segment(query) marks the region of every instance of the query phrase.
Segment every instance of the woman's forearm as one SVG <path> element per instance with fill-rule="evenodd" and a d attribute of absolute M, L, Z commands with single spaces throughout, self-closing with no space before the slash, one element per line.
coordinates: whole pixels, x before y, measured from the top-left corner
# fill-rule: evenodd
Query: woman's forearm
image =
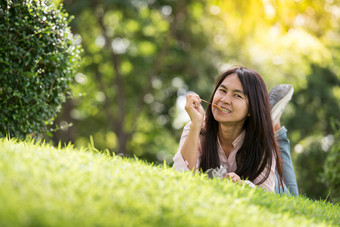
<path fill-rule="evenodd" d="M 201 129 L 201 124 L 199 123 L 194 124 L 192 121 L 189 132 L 185 141 L 181 149 L 181 154 L 184 160 L 188 162 L 188 168 L 191 170 L 195 168 L 197 163 L 197 159 L 199 146 L 199 137 Z"/>

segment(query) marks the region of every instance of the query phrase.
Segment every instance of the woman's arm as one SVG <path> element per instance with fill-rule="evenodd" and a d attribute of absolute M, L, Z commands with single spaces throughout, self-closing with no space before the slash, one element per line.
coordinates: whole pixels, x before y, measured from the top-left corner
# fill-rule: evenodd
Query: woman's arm
<path fill-rule="evenodd" d="M 252 183 L 253 184 L 255 185 L 259 188 L 263 188 L 270 192 L 272 192 L 274 191 L 275 183 L 275 175 L 276 161 L 274 160 L 273 159 L 271 169 L 266 168 L 255 180 L 251 181 L 245 181 L 241 180 L 239 176 L 236 173 L 232 172 L 226 174 L 224 178 L 228 178 L 234 182 L 237 182 L 242 183 L 242 182 L 246 183 L 250 186 L 253 187 Z M 268 177 L 262 184 L 258 185 L 258 184 L 263 178 L 266 174 L 268 170 L 269 171 L 269 175 Z"/>
<path fill-rule="evenodd" d="M 275 185 L 275 181 L 276 175 L 275 177 L 276 161 L 274 157 L 272 161 L 271 169 L 266 168 L 253 182 L 256 186 L 265 175 L 267 170 L 268 172 L 269 170 L 269 175 L 268 177 L 262 184 L 258 185 L 259 187 L 264 188 L 268 191 L 270 192 L 274 192 Z"/>
<path fill-rule="evenodd" d="M 185 109 L 191 119 L 191 123 L 189 131 L 186 136 L 184 131 L 180 142 L 180 146 L 179 150 L 183 160 L 187 163 L 187 167 L 190 171 L 195 168 L 197 163 L 198 152 L 200 144 L 199 138 L 204 119 L 204 112 L 203 108 L 200 103 L 201 101 L 198 95 L 193 93 L 186 96 L 186 104 Z M 180 158 L 178 153 L 175 157 Z"/>
<path fill-rule="evenodd" d="M 191 170 L 195 168 L 197 163 L 198 152 L 199 148 L 199 136 L 201 128 L 201 125 L 197 125 L 192 122 L 190 128 L 189 132 L 181 149 L 180 152 L 184 160 L 187 161 L 188 165 L 187 166 L 189 170 Z"/>

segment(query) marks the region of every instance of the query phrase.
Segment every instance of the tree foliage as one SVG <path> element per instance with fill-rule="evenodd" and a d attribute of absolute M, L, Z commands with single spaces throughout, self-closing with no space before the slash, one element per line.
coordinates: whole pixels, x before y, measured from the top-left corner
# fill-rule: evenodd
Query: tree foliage
<path fill-rule="evenodd" d="M 340 80 L 333 71 L 328 68 L 324 68 L 317 65 L 312 65 L 312 74 L 307 75 L 306 86 L 296 91 L 293 99 L 291 103 L 292 108 L 286 119 L 288 120 L 287 127 L 290 129 L 292 137 L 292 142 L 296 143 L 311 135 L 327 136 L 327 135 L 332 133 L 331 120 L 339 117 L 340 107 L 339 99 L 336 95 L 335 91 L 340 88 Z"/>
<path fill-rule="evenodd" d="M 79 133 L 74 140 L 75 144 L 80 144 L 93 134 L 96 145 L 101 149 L 108 148 L 113 152 L 148 158 L 148 160 L 155 160 L 156 153 L 161 151 L 169 156 L 169 149 L 175 150 L 177 145 L 177 138 L 172 136 L 174 131 L 172 123 L 176 115 L 175 105 L 178 94 L 183 94 L 187 92 L 186 84 L 192 84 L 192 89 L 201 91 L 213 85 L 217 71 L 213 61 L 213 49 L 209 48 L 210 44 L 209 37 L 204 31 L 204 27 L 199 23 L 206 10 L 204 6 L 204 1 L 188 1 L 184 2 L 162 1 L 114 1 L 103 4 L 98 1 L 70 1 L 64 6 L 76 17 L 73 23 L 73 29 L 82 36 L 82 44 L 84 48 L 83 74 L 79 74 L 76 78 L 77 83 L 74 87 L 75 96 L 70 104 L 72 108 L 65 110 L 64 115 L 73 122 L 74 127 Z M 212 81 L 207 84 L 207 78 Z M 57 141 L 62 138 L 58 136 Z M 73 138 L 69 135 L 67 139 Z"/>
<path fill-rule="evenodd" d="M 0 130 L 0 137 L 9 136 L 23 138 L 27 135 L 33 133 L 39 133 L 46 130 L 46 126 L 51 123 L 62 103 L 65 102 L 65 97 L 74 76 L 76 67 L 79 63 L 79 47 L 75 46 L 75 41 L 68 26 L 69 22 L 68 15 L 61 7 L 57 8 L 44 0 L 32 1 L 27 0 L 17 1 L 6 1 L 2 0 L 0 10 Z"/>
<path fill-rule="evenodd" d="M 324 181 L 329 188 L 330 195 L 330 199 L 331 201 L 339 203 L 340 201 L 340 164 L 339 166 L 340 160 L 340 121 L 338 120 L 333 120 L 333 128 L 335 132 L 334 139 L 334 143 L 327 157 L 324 167 Z"/>
<path fill-rule="evenodd" d="M 65 142 L 72 141 L 78 146 L 87 144 L 89 136 L 93 135 L 95 143 L 100 149 L 108 148 L 111 152 L 135 155 L 155 161 L 171 157 L 176 151 L 180 129 L 187 120 L 182 103 L 184 95 L 189 91 L 194 91 L 204 98 L 208 98 L 218 73 L 231 65 L 239 64 L 254 68 L 263 76 L 269 89 L 279 83 L 289 83 L 294 86 L 295 92 L 282 117 L 282 122 L 289 130 L 288 135 L 292 142 L 292 149 L 310 137 L 318 136 L 322 138 L 330 133 L 329 118 L 338 116 L 340 95 L 339 82 L 340 49 L 338 0 L 330 1 L 303 0 L 284 2 L 277 0 L 262 1 L 258 0 L 238 1 L 211 0 L 207 1 L 179 1 L 163 0 L 159 1 L 139 0 L 113 1 L 85 0 L 67 0 L 65 4 L 66 10 L 77 17 L 71 23 L 73 31 L 81 35 L 85 51 L 81 74 L 77 74 L 77 83 L 73 86 L 74 98 L 64 105 L 64 111 L 58 122 L 66 126 L 68 122 L 73 122 L 73 127 L 66 128 L 60 133 L 53 134 L 57 144 L 60 139 Z M 317 108 L 319 99 L 322 108 Z"/>
<path fill-rule="evenodd" d="M 322 149 L 321 142 L 319 142 L 319 138 L 312 138 L 305 141 L 304 147 L 304 151 L 296 156 L 295 167 L 299 189 L 299 193 L 309 197 L 316 200 L 322 199 L 326 199 L 328 194 L 327 186 L 322 180 L 323 168 L 325 161 L 327 157 L 327 153 Z"/>

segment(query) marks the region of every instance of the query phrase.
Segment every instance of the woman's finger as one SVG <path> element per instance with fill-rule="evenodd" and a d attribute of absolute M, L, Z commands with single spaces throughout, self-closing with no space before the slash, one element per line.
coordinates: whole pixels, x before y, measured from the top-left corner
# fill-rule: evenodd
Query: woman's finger
<path fill-rule="evenodd" d="M 225 177 L 228 178 L 234 182 L 237 182 L 241 180 L 239 176 L 233 172 L 229 172 L 231 173 L 227 173 Z"/>
<path fill-rule="evenodd" d="M 186 107 L 189 108 L 193 107 L 200 112 L 202 111 L 200 111 L 201 105 L 201 101 L 200 97 L 196 94 L 195 93 L 191 93 L 186 96 L 187 104 L 186 102 Z"/>
<path fill-rule="evenodd" d="M 191 103 L 193 103 L 195 108 L 199 108 L 199 105 L 201 101 L 199 96 L 197 94 L 193 93 L 192 93 L 188 95 L 187 96 L 188 99 L 187 100 L 189 99 Z"/>
<path fill-rule="evenodd" d="M 201 123 L 201 125 L 204 119 L 204 112 L 201 111 L 203 108 L 200 103 L 201 103 L 201 100 L 198 95 L 194 93 L 191 93 L 186 96 L 186 102 L 185 109 L 189 116 L 192 122 Z"/>

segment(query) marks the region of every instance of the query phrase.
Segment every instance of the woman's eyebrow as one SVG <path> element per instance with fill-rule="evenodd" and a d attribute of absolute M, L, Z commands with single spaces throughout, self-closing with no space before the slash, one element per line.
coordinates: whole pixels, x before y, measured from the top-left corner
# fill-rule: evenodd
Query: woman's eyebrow
<path fill-rule="evenodd" d="M 234 89 L 231 91 L 239 93 L 244 94 L 243 90 L 235 89 Z M 219 86 L 225 89 L 228 90 L 228 89 L 225 85 L 222 84 Z"/>

